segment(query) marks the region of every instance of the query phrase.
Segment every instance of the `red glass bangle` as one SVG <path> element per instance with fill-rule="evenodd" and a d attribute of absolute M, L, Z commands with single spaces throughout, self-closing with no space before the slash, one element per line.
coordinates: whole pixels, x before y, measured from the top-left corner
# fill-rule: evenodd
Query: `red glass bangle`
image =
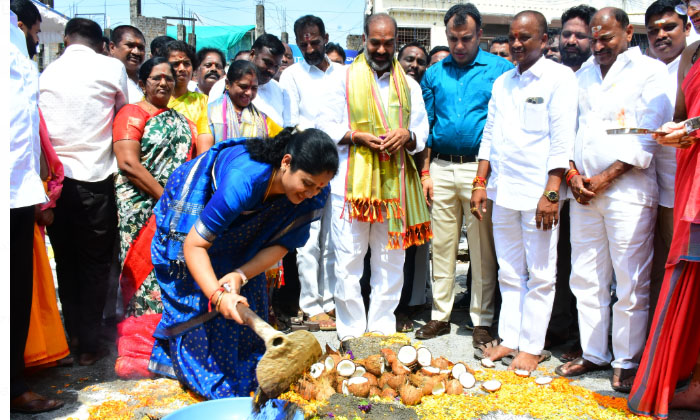
<path fill-rule="evenodd" d="M 480 184 L 485 185 L 486 183 L 486 179 L 482 177 L 476 176 L 473 180 L 472 184 Z"/>
<path fill-rule="evenodd" d="M 224 287 L 220 287 L 220 288 L 213 292 L 212 294 L 209 298 L 208 311 L 211 312 L 212 310 L 212 300 L 218 291 L 219 292 L 223 293 L 227 290 L 224 289 Z"/>
<path fill-rule="evenodd" d="M 420 174 L 421 176 L 426 175 L 430 175 L 430 171 L 428 170 L 422 170 Z"/>

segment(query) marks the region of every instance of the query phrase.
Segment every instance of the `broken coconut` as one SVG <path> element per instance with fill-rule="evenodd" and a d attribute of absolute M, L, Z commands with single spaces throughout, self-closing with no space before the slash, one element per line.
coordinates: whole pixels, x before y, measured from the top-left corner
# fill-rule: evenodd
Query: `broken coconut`
<path fill-rule="evenodd" d="M 309 401 L 313 400 L 316 394 L 316 390 L 314 385 L 312 382 L 302 379 L 298 381 L 297 392 L 303 399 Z"/>
<path fill-rule="evenodd" d="M 444 381 L 442 380 L 438 380 L 433 383 L 433 387 L 431 391 L 432 395 L 440 395 L 444 394 L 446 390 L 446 386 Z"/>
<path fill-rule="evenodd" d="M 363 376 L 350 378 L 347 382 L 347 388 L 350 393 L 355 396 L 363 398 L 367 397 L 369 395 L 370 385 L 368 379 Z"/>
<path fill-rule="evenodd" d="M 354 373 L 353 371 L 352 377 L 356 377 L 363 376 L 365 372 L 366 374 L 366 369 L 362 366 L 360 365 L 356 365 L 356 368 Z"/>
<path fill-rule="evenodd" d="M 392 364 L 397 358 L 396 354 L 392 349 L 388 348 L 383 348 L 379 351 L 383 357 L 387 367 L 391 367 Z"/>
<path fill-rule="evenodd" d="M 420 368 L 420 373 L 427 376 L 433 376 L 441 373 L 440 369 L 436 367 L 432 366 L 426 366 L 421 369 Z"/>
<path fill-rule="evenodd" d="M 409 345 L 403 345 L 399 350 L 397 354 L 397 359 L 404 365 L 410 368 L 414 366 L 417 362 L 417 350 L 413 346 Z"/>
<path fill-rule="evenodd" d="M 469 372 L 464 371 L 461 375 L 460 375 L 458 379 L 463 388 L 468 389 L 472 388 L 476 383 L 476 380 L 474 376 Z"/>
<path fill-rule="evenodd" d="M 416 356 L 418 364 L 419 364 L 424 367 L 426 366 L 430 366 L 432 362 L 432 355 L 430 351 L 430 350 L 425 347 L 421 347 L 416 350 L 417 356 Z"/>
<path fill-rule="evenodd" d="M 409 384 L 405 384 L 407 385 L 402 386 L 399 392 L 400 396 L 401 396 L 401 400 L 405 405 L 410 406 L 420 403 L 422 396 L 422 392 L 417 388 Z"/>
<path fill-rule="evenodd" d="M 348 386 L 348 380 L 343 380 L 341 385 L 340 385 L 342 392 L 342 394 L 346 395 L 350 395 L 349 389 Z"/>
<path fill-rule="evenodd" d="M 495 368 L 495 364 L 491 359 L 487 358 L 482 358 L 481 361 L 482 366 L 488 368 Z"/>
<path fill-rule="evenodd" d="M 500 389 L 501 385 L 501 382 L 497 380 L 490 380 L 482 383 L 482 387 L 487 391 L 490 392 L 494 392 Z"/>
<path fill-rule="evenodd" d="M 382 392 L 380 388 L 376 386 L 370 386 L 369 397 L 380 396 Z"/>
<path fill-rule="evenodd" d="M 361 376 L 367 378 L 371 387 L 374 386 L 378 386 L 378 381 L 377 377 L 372 374 L 368 372 L 366 372 Z"/>
<path fill-rule="evenodd" d="M 462 394 L 463 390 L 463 387 L 459 381 L 455 379 L 451 379 L 453 380 L 448 381 L 446 388 L 446 393 L 449 395 L 457 395 Z"/>
<path fill-rule="evenodd" d="M 461 374 L 467 372 L 467 370 L 466 366 L 462 363 L 456 363 L 452 368 L 451 373 L 453 377 L 453 378 L 458 379 Z"/>
<path fill-rule="evenodd" d="M 383 398 L 387 398 L 394 399 L 398 395 L 396 391 L 392 388 L 388 387 L 384 389 L 383 389 L 381 393 L 381 397 Z"/>
<path fill-rule="evenodd" d="M 544 377 L 539 377 L 535 379 L 535 383 L 539 385 L 546 385 L 552 382 L 552 378 L 551 377 L 543 376 Z"/>
<path fill-rule="evenodd" d="M 324 362 L 325 368 L 325 370 L 330 372 L 331 371 L 335 369 L 337 364 L 342 360 L 341 356 L 340 356 L 336 354 L 331 354 L 326 357 Z"/>
<path fill-rule="evenodd" d="M 406 384 L 406 375 L 394 375 L 388 379 L 387 384 L 390 387 L 398 391 L 402 385 Z"/>
<path fill-rule="evenodd" d="M 394 377 L 393 373 L 389 372 L 385 372 L 379 377 L 378 382 L 378 386 L 384 390 L 387 385 L 388 387 L 388 382 L 389 378 Z"/>
<path fill-rule="evenodd" d="M 432 366 L 439 368 L 441 370 L 445 370 L 449 369 L 453 365 L 450 361 L 445 358 L 441 356 L 437 358 L 432 361 Z"/>
<path fill-rule="evenodd" d="M 356 366 L 351 360 L 345 359 L 337 363 L 336 368 L 337 372 L 340 376 L 349 377 L 356 371 Z"/>
<path fill-rule="evenodd" d="M 391 366 L 392 372 L 396 375 L 405 375 L 411 372 L 411 370 L 397 359 L 395 359 Z"/>
<path fill-rule="evenodd" d="M 517 376 L 522 377 L 528 377 L 530 376 L 530 372 L 526 370 L 515 370 L 514 372 Z"/>
<path fill-rule="evenodd" d="M 376 376 L 377 377 L 381 376 L 384 372 L 384 358 L 380 355 L 372 355 L 367 357 L 364 361 L 364 366 L 368 372 Z"/>
<path fill-rule="evenodd" d="M 310 368 L 310 376 L 314 379 L 315 379 L 319 378 L 324 371 L 325 367 L 326 366 L 322 363 L 314 363 Z"/>

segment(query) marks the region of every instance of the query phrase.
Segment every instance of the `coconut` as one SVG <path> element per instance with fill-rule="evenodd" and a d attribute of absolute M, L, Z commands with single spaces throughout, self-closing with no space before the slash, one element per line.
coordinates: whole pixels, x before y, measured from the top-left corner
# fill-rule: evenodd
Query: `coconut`
<path fill-rule="evenodd" d="M 535 383 L 539 385 L 546 385 L 552 382 L 552 378 L 551 377 L 543 376 L 544 377 L 539 377 L 535 379 Z"/>
<path fill-rule="evenodd" d="M 340 352 L 335 348 L 328 343 L 326 343 L 325 350 L 326 350 L 326 354 L 330 355 L 334 354 L 340 356 Z"/>
<path fill-rule="evenodd" d="M 466 366 L 462 363 L 457 363 L 452 367 L 451 372 L 453 378 L 458 379 L 461 374 L 467 372 Z"/>
<path fill-rule="evenodd" d="M 356 368 L 355 364 L 351 360 L 345 359 L 337 363 L 336 368 L 337 371 L 340 376 L 349 377 L 355 372 Z"/>
<path fill-rule="evenodd" d="M 353 371 L 352 377 L 356 377 L 361 376 L 365 373 L 366 373 L 366 369 L 362 366 L 360 365 L 356 365 L 356 368 L 354 373 Z"/>
<path fill-rule="evenodd" d="M 384 389 L 388 386 L 388 382 L 390 378 L 394 376 L 391 372 L 385 372 L 379 377 L 378 382 L 378 386 L 383 389 Z"/>
<path fill-rule="evenodd" d="M 487 391 L 490 392 L 494 392 L 500 389 L 501 385 L 501 382 L 497 380 L 490 380 L 482 383 L 482 387 Z"/>
<path fill-rule="evenodd" d="M 382 391 L 379 387 L 375 386 L 370 386 L 369 395 L 369 397 L 380 396 L 382 392 Z"/>
<path fill-rule="evenodd" d="M 482 366 L 488 368 L 495 368 L 495 364 L 491 359 L 487 358 L 482 358 L 481 361 Z"/>
<path fill-rule="evenodd" d="M 451 371 L 451 369 L 442 369 L 444 370 L 440 370 L 440 374 L 449 375 Z"/>
<path fill-rule="evenodd" d="M 401 397 L 401 400 L 405 405 L 410 406 L 420 403 L 422 396 L 421 390 L 411 385 L 407 384 L 402 386 L 399 392 Z"/>
<path fill-rule="evenodd" d="M 389 398 L 393 399 L 398 395 L 396 391 L 393 389 L 389 387 L 386 388 L 381 391 L 381 397 L 384 398 Z"/>
<path fill-rule="evenodd" d="M 419 373 L 414 373 L 416 374 L 410 374 L 409 376 L 409 380 L 411 384 L 419 388 L 423 387 L 427 379 L 426 377 Z"/>
<path fill-rule="evenodd" d="M 368 379 L 363 376 L 350 378 L 347 382 L 347 388 L 350 393 L 355 396 L 363 398 L 367 397 L 369 395 L 370 385 Z"/>
<path fill-rule="evenodd" d="M 297 389 L 297 393 L 304 399 L 308 401 L 313 400 L 316 394 L 316 390 L 313 383 L 303 379 L 301 379 L 298 383 Z"/>
<path fill-rule="evenodd" d="M 458 379 L 463 388 L 468 389 L 472 388 L 476 383 L 476 380 L 474 376 L 469 372 L 463 372 L 459 377 Z"/>
<path fill-rule="evenodd" d="M 432 376 L 440 374 L 441 372 L 439 368 L 432 366 L 426 366 L 421 369 L 420 368 L 420 373 L 426 376 Z"/>
<path fill-rule="evenodd" d="M 315 398 L 318 401 L 328 401 L 332 395 L 334 395 L 336 392 L 330 384 L 326 382 L 321 382 L 317 387 Z"/>
<path fill-rule="evenodd" d="M 314 379 L 315 379 L 319 378 L 324 371 L 325 367 L 326 366 L 322 363 L 314 363 L 310 368 L 310 376 Z"/>
<path fill-rule="evenodd" d="M 331 371 L 335 369 L 337 364 L 341 361 L 341 357 L 336 354 L 332 354 L 327 356 L 324 362 L 326 372 L 327 371 Z"/>
<path fill-rule="evenodd" d="M 388 348 L 381 348 L 380 352 L 384 359 L 387 366 L 388 367 L 392 366 L 393 361 L 397 358 L 396 354 L 392 349 Z"/>
<path fill-rule="evenodd" d="M 449 380 L 446 386 L 446 393 L 449 395 L 457 395 L 462 394 L 463 390 L 463 387 L 459 381 L 455 379 Z"/>
<path fill-rule="evenodd" d="M 430 365 L 432 361 L 432 355 L 430 351 L 430 350 L 425 347 L 421 347 L 417 349 L 417 358 L 418 364 L 419 364 L 424 367 L 426 366 L 430 366 Z"/>
<path fill-rule="evenodd" d="M 395 375 L 388 379 L 387 384 L 392 388 L 398 391 L 400 387 L 406 383 L 406 375 Z"/>
<path fill-rule="evenodd" d="M 411 370 L 397 359 L 395 359 L 391 366 L 392 370 L 392 372 L 396 375 L 405 375 L 411 372 Z"/>
<path fill-rule="evenodd" d="M 446 389 L 446 385 L 444 380 L 438 380 L 433 384 L 432 395 L 441 395 L 445 393 Z"/>
<path fill-rule="evenodd" d="M 371 387 L 374 386 L 378 386 L 378 381 L 377 377 L 372 374 L 368 372 L 366 372 L 361 376 L 367 378 Z"/>
<path fill-rule="evenodd" d="M 439 368 L 440 370 L 444 370 L 448 369 L 453 365 L 450 361 L 443 357 L 440 357 L 432 360 L 432 366 Z"/>
<path fill-rule="evenodd" d="M 408 367 L 414 366 L 417 362 L 417 350 L 413 346 L 409 345 L 403 345 L 399 350 L 397 354 L 397 359 L 404 365 Z"/>
<path fill-rule="evenodd" d="M 341 386 L 341 390 L 342 394 L 346 395 L 350 395 L 349 389 L 348 386 L 348 380 L 343 380 L 340 386 Z"/>
<path fill-rule="evenodd" d="M 526 370 L 515 370 L 514 372 L 517 376 L 524 377 L 528 377 L 530 376 L 530 372 Z"/>
<path fill-rule="evenodd" d="M 364 360 L 364 366 L 368 372 L 378 377 L 384 372 L 384 358 L 380 355 L 371 355 Z"/>
<path fill-rule="evenodd" d="M 344 393 L 343 382 L 347 381 L 344 378 L 340 377 L 339 377 L 334 388 L 337 393 L 342 394 Z"/>

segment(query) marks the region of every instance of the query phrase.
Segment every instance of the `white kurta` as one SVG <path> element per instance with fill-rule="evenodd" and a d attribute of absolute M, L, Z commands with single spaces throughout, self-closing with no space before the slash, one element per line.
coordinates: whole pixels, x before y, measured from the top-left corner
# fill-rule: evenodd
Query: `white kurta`
<path fill-rule="evenodd" d="M 588 206 L 571 201 L 571 217 L 572 269 L 570 286 L 578 301 L 579 325 L 584 358 L 596 364 L 612 363 L 613 367 L 630 368 L 637 366 L 644 346 L 649 302 L 649 279 L 653 250 L 653 231 L 658 201 L 658 191 L 654 158 L 660 146 L 647 135 L 607 135 L 604 129 L 624 126 L 656 129 L 671 118 L 672 109 L 667 92 L 667 70 L 663 63 L 642 55 L 636 46 L 619 55 L 603 80 L 600 65 L 594 64 L 578 71 L 579 91 L 579 126 L 574 149 L 574 160 L 579 171 L 586 177 L 597 175 L 618 160 L 630 164 L 634 167 L 613 181 L 610 187 L 591 200 Z M 617 301 L 613 307 L 612 329 L 614 361 L 608 349 L 610 288 L 613 271 L 617 282 Z"/>
<path fill-rule="evenodd" d="M 672 147 L 660 147 L 654 158 L 659 192 L 659 205 L 669 208 L 674 208 L 674 196 L 676 165 L 676 149 Z M 678 80 L 677 76 L 681 56 L 679 55 L 675 60 L 665 66 L 668 72 L 667 83 L 667 93 L 673 110 L 675 106 Z"/>
<path fill-rule="evenodd" d="M 344 209 L 345 181 L 347 171 L 348 145 L 338 145 L 340 161 L 339 172 L 331 183 L 332 213 L 331 238 L 336 259 L 335 274 L 337 279 L 335 291 L 337 333 L 340 339 L 359 336 L 368 331 L 376 331 L 386 334 L 395 333 L 396 323 L 394 312 L 399 302 L 403 281 L 403 267 L 405 253 L 403 249 L 387 250 L 388 238 L 388 223 L 371 223 L 348 220 L 347 213 Z M 349 130 L 346 96 L 346 71 L 338 71 L 328 78 L 325 88 L 326 98 L 320 112 L 317 127 L 327 133 L 334 141 L 339 142 Z M 424 148 L 429 126 L 421 89 L 417 82 L 407 76 L 410 89 L 411 107 L 409 130 L 415 134 L 416 149 L 408 153 L 416 153 Z M 372 249 L 370 285 L 372 289 L 369 312 L 366 317 L 359 283 L 363 270 L 363 261 L 369 245 Z M 390 78 L 388 72 L 379 77 L 373 71 L 384 104 L 388 103 Z"/>
<path fill-rule="evenodd" d="M 305 245 L 297 249 L 297 264 L 301 289 L 299 303 L 301 310 L 312 316 L 333 310 L 335 306 L 333 296 L 336 282 L 335 271 L 335 258 L 331 238 L 332 200 L 328 200 L 320 220 L 311 223 L 309 239 Z M 280 78 L 280 85 L 283 89 L 285 113 L 284 127 L 297 126 L 303 129 L 315 127 L 326 92 L 319 88 L 331 74 L 343 67 L 326 59 L 329 65 L 325 72 L 314 66 L 310 66 L 304 61 L 292 65 L 285 70 Z"/>
<path fill-rule="evenodd" d="M 558 225 L 547 231 L 536 228 L 535 211 L 545 189 L 550 171 L 568 167 L 575 134 L 577 80 L 571 69 L 542 57 L 523 74 L 518 67 L 503 74 L 494 82 L 487 120 L 479 152 L 479 160 L 489 160 L 491 171 L 487 188 L 487 196 L 494 201 L 492 220 L 494 240 L 499 268 L 499 282 L 504 306 L 499 324 L 499 333 L 504 346 L 539 355 L 543 348 L 555 292 L 558 231 Z"/>

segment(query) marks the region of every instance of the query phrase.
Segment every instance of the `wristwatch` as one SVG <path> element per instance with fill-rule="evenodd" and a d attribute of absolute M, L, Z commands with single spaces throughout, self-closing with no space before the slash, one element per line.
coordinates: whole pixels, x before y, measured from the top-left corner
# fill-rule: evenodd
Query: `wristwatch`
<path fill-rule="evenodd" d="M 686 130 L 686 134 L 690 134 L 699 129 L 700 129 L 700 117 L 696 117 L 686 120 L 684 123 Z"/>
<path fill-rule="evenodd" d="M 545 191 L 543 194 L 544 197 L 548 200 L 553 203 L 557 203 L 559 200 L 559 195 L 557 191 Z"/>

